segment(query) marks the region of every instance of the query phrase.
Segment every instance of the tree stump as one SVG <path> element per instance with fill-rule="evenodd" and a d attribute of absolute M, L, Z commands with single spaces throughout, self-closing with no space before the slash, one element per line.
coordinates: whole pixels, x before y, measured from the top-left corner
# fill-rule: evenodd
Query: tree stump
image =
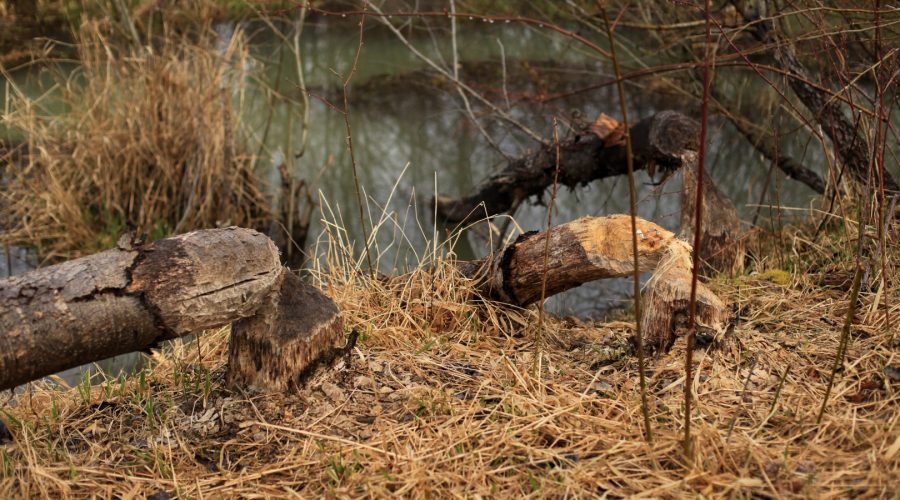
<path fill-rule="evenodd" d="M 702 272 L 722 272 L 733 276 L 743 271 L 746 252 L 744 237 L 740 219 L 734 206 L 708 177 L 704 177 L 703 208 L 701 219 L 702 232 L 699 253 Z M 681 237 L 693 242 L 697 186 L 696 155 L 692 153 L 687 165 L 682 170 L 683 177 L 681 219 Z"/>
<path fill-rule="evenodd" d="M 296 275 L 285 269 L 269 296 L 254 316 L 242 319 L 233 324 L 230 341 L 227 381 L 230 386 L 261 391 L 292 391 L 300 387 L 307 376 L 318 364 L 330 362 L 342 350 L 340 345 L 343 338 L 343 322 L 337 305 L 315 288 L 305 283 Z"/>

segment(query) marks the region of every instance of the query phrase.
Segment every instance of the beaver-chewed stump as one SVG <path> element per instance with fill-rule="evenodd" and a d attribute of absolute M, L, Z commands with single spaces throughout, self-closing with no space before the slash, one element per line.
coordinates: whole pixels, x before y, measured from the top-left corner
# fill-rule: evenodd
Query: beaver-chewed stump
<path fill-rule="evenodd" d="M 329 362 L 340 352 L 344 337 L 342 317 L 335 303 L 315 288 L 305 283 L 296 275 L 286 270 L 267 299 L 254 316 L 242 319 L 233 324 L 230 342 L 227 380 L 231 387 L 264 391 L 290 391 L 302 386 L 303 382 L 316 366 Z"/>

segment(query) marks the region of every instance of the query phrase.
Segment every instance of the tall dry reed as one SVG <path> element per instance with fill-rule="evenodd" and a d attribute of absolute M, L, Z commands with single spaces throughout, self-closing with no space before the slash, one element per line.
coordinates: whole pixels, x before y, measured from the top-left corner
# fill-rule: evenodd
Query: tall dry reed
<path fill-rule="evenodd" d="M 26 154 L 18 161 L 8 160 L 4 166 L 7 185 L 0 202 L 0 240 L 7 244 L 34 246 L 43 259 L 69 258 L 111 246 L 122 231 L 129 227 L 150 237 L 160 237 L 170 233 L 233 224 L 258 228 L 269 212 L 252 167 L 251 158 L 241 146 L 231 97 L 240 90 L 246 52 L 239 34 L 217 48 L 215 36 L 196 36 L 189 40 L 179 35 L 154 37 L 151 45 L 123 48 L 108 42 L 102 29 L 89 23 L 80 30 L 78 45 L 80 69 L 37 99 L 14 88 L 10 113 L 3 115 L 3 124 L 24 135 Z M 65 113 L 51 112 L 63 108 Z"/>

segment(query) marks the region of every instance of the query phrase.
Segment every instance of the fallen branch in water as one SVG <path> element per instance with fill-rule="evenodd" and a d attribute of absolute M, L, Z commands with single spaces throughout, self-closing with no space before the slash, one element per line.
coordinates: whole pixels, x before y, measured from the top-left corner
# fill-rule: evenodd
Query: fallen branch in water
<path fill-rule="evenodd" d="M 556 164 L 556 147 L 546 146 L 536 152 L 511 161 L 501 170 L 476 187 L 474 194 L 457 198 L 438 195 L 434 204 L 437 217 L 451 223 L 468 224 L 484 218 L 504 213 L 532 196 L 540 197 L 552 183 Z M 635 170 L 643 169 L 673 171 L 683 167 L 682 155 L 687 151 L 697 151 L 698 123 L 684 115 L 673 111 L 664 111 L 640 121 L 631 128 Z M 559 184 L 572 188 L 603 178 L 627 174 L 627 156 L 624 144 L 613 144 L 593 133 L 587 132 L 560 143 L 559 170 Z"/>
<path fill-rule="evenodd" d="M 473 195 L 457 198 L 438 196 L 434 204 L 437 216 L 447 222 L 469 224 L 481 219 L 514 210 L 523 201 L 532 196 L 540 197 L 552 183 L 556 164 L 556 149 L 544 148 L 537 152 L 515 160 L 477 187 Z M 685 174 L 683 212 L 691 215 L 696 184 L 693 173 L 697 163 L 698 123 L 686 116 L 673 111 L 663 111 L 640 122 L 631 128 L 635 170 L 646 169 L 653 173 L 659 168 L 665 176 L 679 169 Z M 590 127 L 591 132 L 560 144 L 559 167 L 559 184 L 574 188 L 597 179 L 627 174 L 627 155 L 620 123 L 604 115 Z M 703 225 L 704 234 L 700 257 L 706 269 L 732 273 L 742 269 L 745 255 L 740 221 L 733 205 L 710 180 L 704 180 L 706 195 L 714 200 L 705 214 L 711 223 Z M 682 217 L 682 234 L 686 237 L 693 233 L 691 219 Z"/>

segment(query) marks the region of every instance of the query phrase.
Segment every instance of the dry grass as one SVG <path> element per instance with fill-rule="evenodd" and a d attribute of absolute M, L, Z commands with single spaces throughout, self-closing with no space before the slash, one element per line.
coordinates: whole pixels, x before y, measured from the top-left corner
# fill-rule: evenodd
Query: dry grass
<path fill-rule="evenodd" d="M 628 354 L 631 322 L 592 324 L 550 318 L 545 324 L 542 372 L 532 372 L 537 310 L 511 310 L 468 301 L 467 283 L 440 264 L 414 273 L 404 289 L 388 291 L 345 264 L 343 246 L 330 246 L 312 278 L 342 306 L 347 326 L 362 333 L 351 363 L 318 374 L 302 393 L 290 396 L 231 393 L 221 385 L 227 346 L 226 330 L 205 334 L 200 360 L 195 345 L 178 343 L 154 357 L 152 366 L 139 374 L 65 392 L 40 384 L 5 409 L 16 441 L 0 447 L 0 497 L 126 497 L 163 491 L 185 498 L 356 496 L 470 497 L 643 495 L 653 497 L 711 496 L 758 497 L 895 497 L 900 478 L 900 418 L 897 373 L 897 329 L 887 330 L 883 312 L 888 303 L 895 322 L 900 313 L 900 296 L 893 287 L 864 293 L 848 356 L 822 424 L 815 422 L 848 304 L 845 291 L 822 286 L 822 269 L 845 259 L 831 250 L 845 243 L 835 240 L 809 244 L 801 231 L 793 235 L 794 266 L 815 261 L 816 269 L 792 272 L 781 268 L 714 284 L 717 292 L 741 311 L 733 333 L 739 342 L 702 347 L 696 356 L 695 465 L 685 470 L 680 452 L 684 342 L 678 339 L 672 351 L 649 361 L 650 404 L 656 437 L 653 446 L 643 441 L 636 359 Z M 771 268 L 762 257 L 756 269 Z"/>
<path fill-rule="evenodd" d="M 199 36 L 190 41 L 174 34 L 154 39 L 154 46 L 121 49 L 106 41 L 103 29 L 89 23 L 83 27 L 78 42 L 80 69 L 40 97 L 28 97 L 15 88 L 10 112 L 3 116 L 3 124 L 25 137 L 22 154 L 1 158 L 7 180 L 0 204 L 1 242 L 34 247 L 43 258 L 67 258 L 111 247 L 121 232 L 129 226 L 144 234 L 159 238 L 169 233 L 232 224 L 258 228 L 268 210 L 252 168 L 252 160 L 241 148 L 232 105 L 232 92 L 240 92 L 242 64 L 247 57 L 238 34 L 228 47 L 213 47 L 214 36 Z"/>

